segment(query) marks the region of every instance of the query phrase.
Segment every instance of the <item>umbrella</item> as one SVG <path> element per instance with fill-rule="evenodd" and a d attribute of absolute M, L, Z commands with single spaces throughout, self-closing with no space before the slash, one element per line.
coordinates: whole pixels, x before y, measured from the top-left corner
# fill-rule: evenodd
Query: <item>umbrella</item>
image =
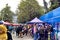
<path fill-rule="evenodd" d="M 3 22 L 3 24 L 7 25 L 11 25 L 11 23 L 7 22 Z"/>
<path fill-rule="evenodd" d="M 11 24 L 14 26 L 19 26 L 21 24 Z"/>

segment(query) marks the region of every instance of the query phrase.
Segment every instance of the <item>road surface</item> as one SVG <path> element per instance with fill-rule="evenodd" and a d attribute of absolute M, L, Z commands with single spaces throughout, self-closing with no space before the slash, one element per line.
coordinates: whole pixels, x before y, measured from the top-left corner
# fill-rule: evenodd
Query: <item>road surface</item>
<path fill-rule="evenodd" d="M 27 36 L 23 35 L 25 36 L 23 38 L 19 38 L 14 34 L 12 34 L 13 40 L 32 40 L 34 39 L 30 36 L 29 35 Z"/>

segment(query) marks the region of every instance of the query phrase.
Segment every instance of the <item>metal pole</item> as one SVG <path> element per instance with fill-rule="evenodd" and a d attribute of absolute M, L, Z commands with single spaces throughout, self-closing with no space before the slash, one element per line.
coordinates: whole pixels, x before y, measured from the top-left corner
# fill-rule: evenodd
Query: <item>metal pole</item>
<path fill-rule="evenodd" d="M 58 22 L 57 24 L 57 40 L 58 40 L 58 36 L 59 26 L 58 28 L 59 24 Z"/>

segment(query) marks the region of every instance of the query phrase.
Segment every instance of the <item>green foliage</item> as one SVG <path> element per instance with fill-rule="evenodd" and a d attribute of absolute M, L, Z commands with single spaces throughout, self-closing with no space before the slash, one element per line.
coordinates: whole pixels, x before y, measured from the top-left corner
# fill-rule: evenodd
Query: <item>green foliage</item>
<path fill-rule="evenodd" d="M 2 20 L 2 17 L 0 15 L 0 20 Z"/>
<path fill-rule="evenodd" d="M 8 21 L 12 22 L 13 14 L 12 10 L 11 12 L 9 5 L 8 7 L 8 4 L 6 4 L 6 7 L 1 10 L 1 14 L 2 20 L 10 20 Z"/>
<path fill-rule="evenodd" d="M 50 5 L 49 11 L 50 11 L 58 7 L 59 6 L 57 0 L 54 2 L 53 0 L 51 3 L 51 7 Z"/>
<path fill-rule="evenodd" d="M 58 7 L 58 6 L 59 5 L 55 4 L 51 6 L 50 9 L 51 10 L 52 10 Z"/>
<path fill-rule="evenodd" d="M 18 9 L 18 22 L 21 23 L 19 22 L 24 23 L 31 20 L 36 17 L 40 17 L 44 12 L 42 7 L 40 6 L 39 5 L 37 1 L 35 0 L 24 0 L 26 1 L 22 0 L 23 1 L 19 4 Z"/>
<path fill-rule="evenodd" d="M 1 13 L 0 14 L 0 20 L 2 20 Z"/>

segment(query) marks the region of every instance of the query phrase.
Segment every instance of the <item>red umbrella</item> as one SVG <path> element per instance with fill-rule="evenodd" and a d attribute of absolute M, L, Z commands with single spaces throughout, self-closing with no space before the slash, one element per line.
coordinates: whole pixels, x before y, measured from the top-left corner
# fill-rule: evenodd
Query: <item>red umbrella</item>
<path fill-rule="evenodd" d="M 3 24 L 7 25 L 11 25 L 11 23 L 7 22 L 3 22 Z"/>
<path fill-rule="evenodd" d="M 11 24 L 14 26 L 19 26 L 21 24 Z"/>

